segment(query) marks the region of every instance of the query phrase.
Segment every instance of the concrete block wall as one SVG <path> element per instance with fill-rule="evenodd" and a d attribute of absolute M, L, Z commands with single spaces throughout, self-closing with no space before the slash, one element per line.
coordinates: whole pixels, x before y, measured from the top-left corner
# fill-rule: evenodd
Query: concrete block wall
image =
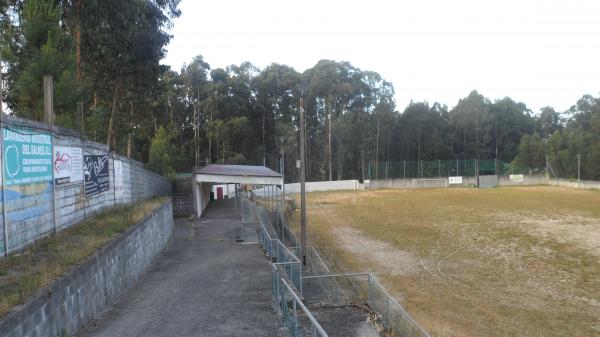
<path fill-rule="evenodd" d="M 173 221 L 172 203 L 168 200 L 164 205 L 104 247 L 84 262 L 74 267 L 71 271 L 40 290 L 27 302 L 9 313 L 0 320 L 0 336 L 11 337 L 36 336 L 52 336 L 73 335 L 87 323 L 98 316 L 118 295 L 132 286 L 156 255 L 164 249 L 172 233 Z"/>
<path fill-rule="evenodd" d="M 90 141 L 82 141 L 78 132 L 18 118 L 4 116 L 0 121 L 2 128 L 27 130 L 37 133 L 52 134 L 52 146 L 82 147 L 84 155 L 108 155 L 109 190 L 94 196 L 86 198 L 84 181 L 79 181 L 55 186 L 54 180 L 45 182 L 7 186 L 3 185 L 0 195 L 0 257 L 22 249 L 37 240 L 57 231 L 67 228 L 107 208 L 120 204 L 133 202 L 159 195 L 170 195 L 172 185 L 170 180 L 145 169 L 141 163 L 109 152 L 108 146 Z M 115 180 L 114 163 L 115 159 L 122 163 L 122 186 L 115 190 Z M 4 154 L 4 144 L 2 144 L 2 154 Z"/>
<path fill-rule="evenodd" d="M 91 197 L 86 197 L 85 205 L 86 209 L 86 216 L 92 216 L 100 212 L 104 209 L 115 205 L 114 198 L 114 172 L 112 156 L 109 155 L 109 163 L 108 172 L 110 183 L 110 187 L 108 191 Z M 84 141 L 83 155 L 107 155 L 109 150 L 107 145 L 89 141 Z"/>
<path fill-rule="evenodd" d="M 86 204 L 83 181 L 79 181 L 56 186 L 54 200 L 55 200 L 56 222 L 56 227 L 57 231 L 67 228 L 76 223 L 84 219 L 86 215 L 85 204 Z M 53 141 L 55 146 L 82 147 L 82 142 L 78 137 L 58 134 L 55 134 Z"/>

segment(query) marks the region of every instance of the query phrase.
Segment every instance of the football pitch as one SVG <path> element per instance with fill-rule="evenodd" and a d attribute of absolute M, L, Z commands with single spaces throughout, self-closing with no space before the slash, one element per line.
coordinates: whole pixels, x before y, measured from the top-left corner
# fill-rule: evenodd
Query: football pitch
<path fill-rule="evenodd" d="M 483 190 L 464 188 L 452 189 L 319 192 L 308 194 L 307 201 L 310 245 L 314 245 L 337 271 L 371 271 L 376 273 L 394 297 L 405 306 L 409 313 L 434 336 L 600 336 L 600 192 L 539 186 L 535 187 L 508 187 Z M 299 211 L 293 216 L 297 226 Z"/>

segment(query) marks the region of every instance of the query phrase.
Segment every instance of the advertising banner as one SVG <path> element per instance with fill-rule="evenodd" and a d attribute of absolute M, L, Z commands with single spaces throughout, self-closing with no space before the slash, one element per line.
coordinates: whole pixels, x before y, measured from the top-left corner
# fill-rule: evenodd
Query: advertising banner
<path fill-rule="evenodd" d="M 54 154 L 53 158 L 54 164 L 54 179 L 57 186 L 70 183 L 81 181 L 83 180 L 83 153 L 81 148 L 77 147 L 68 147 L 56 146 L 54 149 Z"/>
<path fill-rule="evenodd" d="M 525 177 L 521 174 L 516 174 L 518 175 L 509 175 L 509 178 L 511 182 L 523 182 L 524 178 Z"/>
<path fill-rule="evenodd" d="M 463 177 L 461 176 L 452 176 L 450 177 L 449 178 L 449 184 L 462 184 L 463 182 Z"/>
<path fill-rule="evenodd" d="M 4 165 L 3 169 L 4 185 L 9 186 L 27 184 L 31 184 L 52 181 L 53 177 L 52 162 L 52 136 L 49 134 L 25 130 L 2 128 L 3 146 L 3 158 Z"/>
<path fill-rule="evenodd" d="M 84 155 L 84 167 L 85 189 L 86 198 L 88 198 L 102 193 L 109 190 L 109 159 L 108 155 Z"/>
<path fill-rule="evenodd" d="M 124 189 L 123 176 L 123 166 L 121 161 L 115 159 L 114 164 L 114 173 L 115 178 L 114 180 L 115 196 L 118 200 L 123 198 Z"/>

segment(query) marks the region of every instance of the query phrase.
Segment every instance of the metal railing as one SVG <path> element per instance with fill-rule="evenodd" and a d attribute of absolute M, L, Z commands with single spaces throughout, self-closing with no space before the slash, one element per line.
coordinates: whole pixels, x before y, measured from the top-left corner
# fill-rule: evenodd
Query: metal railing
<path fill-rule="evenodd" d="M 261 220 L 258 235 L 258 241 L 265 254 L 271 261 L 275 265 L 281 266 L 292 283 L 300 293 L 302 296 L 302 265 L 300 260 L 284 245 L 277 239 L 271 237 L 263 222 Z"/>
<path fill-rule="evenodd" d="M 373 310 L 380 314 L 384 326 L 392 332 L 392 336 L 425 337 L 431 337 L 406 311 L 403 306 L 390 296 L 374 275 L 370 275 L 368 287 L 368 298 L 367 302 Z"/>
<path fill-rule="evenodd" d="M 272 267 L 272 292 L 277 304 L 281 310 L 284 327 L 292 337 L 304 337 L 305 335 L 303 327 L 299 320 L 299 310 L 307 318 L 310 325 L 309 330 L 311 337 L 328 337 L 328 335 L 303 303 L 299 296 L 295 293 L 293 289 L 286 281 L 280 271 L 279 266 L 274 264 Z"/>
<path fill-rule="evenodd" d="M 332 274 L 314 247 L 309 246 L 307 252 L 307 265 L 304 270 L 304 276 L 301 262 L 292 251 L 299 252 L 299 247 L 288 248 L 276 238 L 271 237 L 265 226 L 265 222 L 270 223 L 270 217 L 266 216 L 257 211 L 260 222 L 258 237 L 259 243 L 266 255 L 273 263 L 272 287 L 273 295 L 281 309 L 285 328 L 289 331 L 291 336 L 296 337 L 304 336 L 297 314 L 299 305 L 309 319 L 312 336 L 328 336 L 300 299 L 302 297 L 308 303 L 322 303 L 338 305 L 348 305 L 354 303 L 366 303 L 374 312 L 378 314 L 384 327 L 389 330 L 390 336 L 401 337 L 431 337 L 386 290 L 372 273 L 358 273 Z M 286 221 L 281 220 L 283 224 L 284 232 L 292 242 L 296 242 L 293 232 L 289 228 Z M 286 282 L 283 273 L 290 280 L 300 295 L 298 296 L 291 286 Z M 312 287 L 316 284 L 318 290 L 315 294 Z M 279 213 L 279 217 L 283 218 L 283 214 Z"/>
<path fill-rule="evenodd" d="M 382 324 L 388 330 L 389 336 L 400 337 L 431 337 L 406 311 L 403 306 L 388 294 L 375 275 L 371 273 L 347 273 L 345 274 L 335 274 L 304 276 L 302 279 L 305 284 L 305 298 L 308 302 L 333 305 L 348 305 L 358 303 L 366 303 L 374 312 L 378 314 Z"/>

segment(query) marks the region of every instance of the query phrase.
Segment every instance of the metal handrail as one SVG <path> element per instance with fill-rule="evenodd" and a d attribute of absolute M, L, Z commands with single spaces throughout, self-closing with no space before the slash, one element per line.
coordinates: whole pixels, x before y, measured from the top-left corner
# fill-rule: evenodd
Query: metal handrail
<path fill-rule="evenodd" d="M 378 286 L 380 291 L 386 296 L 388 301 L 390 301 L 400 309 L 401 313 L 404 317 L 406 319 L 416 327 L 422 335 L 428 337 L 432 337 L 427 332 L 419 323 L 415 321 L 412 317 L 396 299 L 389 295 L 386 289 L 382 286 L 377 277 L 374 274 L 370 273 L 369 274 L 370 281 L 372 281 Z"/>
<path fill-rule="evenodd" d="M 303 293 L 302 278 L 302 270 L 301 261 L 279 240 L 271 238 L 262 221 L 260 221 L 261 231 L 259 235 L 259 243 L 264 246 L 267 256 L 272 257 L 277 257 L 277 261 L 275 264 L 283 265 L 286 273 L 301 294 Z M 297 269 L 297 273 L 294 272 L 294 267 L 291 265 L 295 265 Z M 291 266 L 287 269 L 285 266 Z"/>
<path fill-rule="evenodd" d="M 328 335 L 308 309 L 304 304 L 300 298 L 294 291 L 292 287 L 287 283 L 285 279 L 281 277 L 277 279 L 284 285 L 287 290 L 292 296 L 293 300 L 294 312 L 298 305 L 312 324 L 312 336 L 317 336 L 317 332 L 321 337 L 329 337 Z M 278 296 L 282 296 L 281 300 L 280 305 L 287 305 L 283 298 L 283 294 L 278 291 Z M 278 271 L 277 267 L 274 266 L 275 270 Z"/>
<path fill-rule="evenodd" d="M 317 275 L 305 276 L 301 278 L 304 279 L 315 279 L 324 278 L 343 277 L 363 276 L 367 276 L 371 277 L 373 275 L 370 273 L 342 273 L 338 274 L 333 274 Z"/>

